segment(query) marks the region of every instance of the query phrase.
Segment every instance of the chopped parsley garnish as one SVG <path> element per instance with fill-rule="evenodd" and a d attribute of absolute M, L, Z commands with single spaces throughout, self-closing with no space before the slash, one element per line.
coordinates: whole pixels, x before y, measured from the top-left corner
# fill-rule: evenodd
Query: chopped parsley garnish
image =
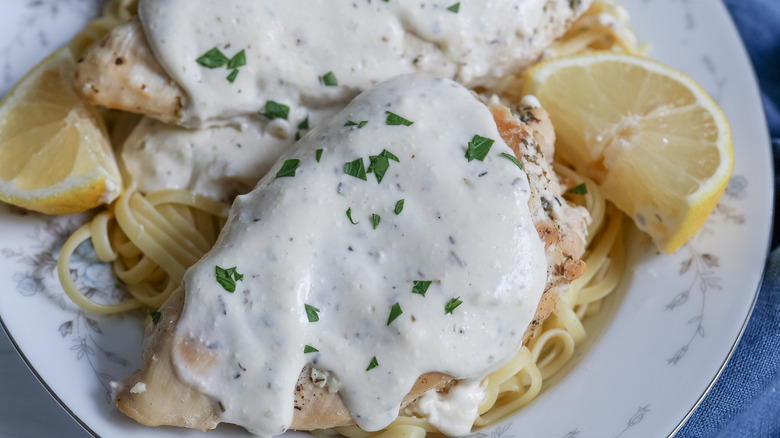
<path fill-rule="evenodd" d="M 476 135 L 474 135 L 472 139 L 468 144 L 467 149 L 465 156 L 468 160 L 470 162 L 475 159 L 483 162 L 493 144 L 494 140 Z"/>
<path fill-rule="evenodd" d="M 227 69 L 236 69 L 246 65 L 246 61 L 245 50 L 242 49 L 227 62 Z"/>
<path fill-rule="evenodd" d="M 304 348 L 304 354 L 319 352 L 319 350 L 309 345 L 305 345 Z"/>
<path fill-rule="evenodd" d="M 352 213 L 351 208 L 351 207 L 346 210 L 346 215 L 351 223 L 354 225 L 358 224 L 360 222 L 357 222 L 353 221 L 351 213 Z"/>
<path fill-rule="evenodd" d="M 315 322 L 319 321 L 319 317 L 318 313 L 321 310 L 317 308 L 308 304 L 305 304 L 305 309 L 307 317 L 309 322 Z"/>
<path fill-rule="evenodd" d="M 216 266 L 215 270 L 217 282 L 228 292 L 235 292 L 236 288 L 236 281 L 239 281 L 243 279 L 243 275 L 236 272 L 236 267 L 226 269 Z"/>
<path fill-rule="evenodd" d="M 432 282 L 433 281 L 413 281 L 413 284 L 412 293 L 423 295 L 424 297 L 428 289 Z"/>
<path fill-rule="evenodd" d="M 523 165 L 517 159 L 514 155 L 507 153 L 501 153 L 500 155 L 506 158 L 512 162 L 521 169 L 523 169 Z"/>
<path fill-rule="evenodd" d="M 386 125 L 396 125 L 411 126 L 414 122 L 408 120 L 396 114 L 389 111 L 386 111 L 387 116 L 386 121 Z"/>
<path fill-rule="evenodd" d="M 359 158 L 351 162 L 344 163 L 344 173 L 354 177 L 362 180 L 367 181 L 366 172 L 362 158 Z"/>
<path fill-rule="evenodd" d="M 324 149 L 317 149 L 315 153 L 315 158 L 317 163 L 318 162 L 319 163 L 322 156 L 323 150 Z"/>
<path fill-rule="evenodd" d="M 456 308 L 462 304 L 462 302 L 459 298 L 452 298 L 449 302 L 445 304 L 444 308 L 446 314 L 451 314 Z"/>
<path fill-rule="evenodd" d="M 387 322 L 387 326 L 388 326 L 399 316 L 403 313 L 403 312 L 399 304 L 399 303 L 396 302 L 391 308 L 389 316 Z"/>
<path fill-rule="evenodd" d="M 387 158 L 390 160 L 392 160 L 400 163 L 400 162 L 399 158 L 385 149 L 383 149 L 383 150 L 379 155 Z"/>
<path fill-rule="evenodd" d="M 379 155 L 375 156 L 369 156 L 370 163 L 369 167 L 365 173 L 374 173 L 378 183 L 382 183 L 381 182 L 386 172 L 389 168 L 389 160 L 393 160 L 397 162 L 401 162 L 398 157 L 384 149 Z"/>
<path fill-rule="evenodd" d="M 325 86 L 338 86 L 338 81 L 336 77 L 332 71 L 329 71 L 329 72 L 322 76 L 322 81 Z"/>
<path fill-rule="evenodd" d="M 202 66 L 212 69 L 221 67 L 228 63 L 229 59 L 216 47 L 214 47 L 198 58 L 197 58 L 196 62 Z"/>
<path fill-rule="evenodd" d="M 375 231 L 381 219 L 380 215 L 372 213 L 371 218 L 372 227 Z"/>
<path fill-rule="evenodd" d="M 452 12 L 454 13 L 458 13 L 459 11 L 460 6 L 460 2 L 458 2 L 454 4 L 447 8 L 447 10 Z"/>
<path fill-rule="evenodd" d="M 286 105 L 270 100 L 268 100 L 265 105 L 265 112 L 259 112 L 259 114 L 272 120 L 275 119 L 282 119 L 287 120 L 289 115 L 290 107 Z"/>
<path fill-rule="evenodd" d="M 374 173 L 378 184 L 381 182 L 386 172 L 389 168 L 389 161 L 387 157 L 381 156 L 369 156 L 370 163 L 369 167 L 366 172 L 369 173 Z"/>
<path fill-rule="evenodd" d="M 162 314 L 158 311 L 153 309 L 149 309 L 146 314 L 152 318 L 153 325 L 157 325 L 158 324 L 161 318 Z"/>
<path fill-rule="evenodd" d="M 373 356 L 367 368 L 366 367 L 366 371 L 369 371 L 379 366 L 376 356 Z"/>
<path fill-rule="evenodd" d="M 358 130 L 359 129 L 365 126 L 369 122 L 366 120 L 364 120 L 356 123 L 356 122 L 349 120 L 343 125 L 346 126 L 357 126 Z"/>
<path fill-rule="evenodd" d="M 239 72 L 239 70 L 237 69 L 233 69 L 229 75 L 225 78 L 231 83 L 233 83 L 237 77 Z"/>
<path fill-rule="evenodd" d="M 584 195 L 588 193 L 588 190 L 586 185 L 584 182 L 580 184 L 576 186 L 575 186 L 569 190 L 568 189 L 568 193 L 580 195 Z"/>
<path fill-rule="evenodd" d="M 276 178 L 285 177 L 294 177 L 298 166 L 300 163 L 300 159 L 289 159 L 284 162 L 282 166 L 276 175 Z"/>
<path fill-rule="evenodd" d="M 231 58 L 229 60 L 216 46 L 195 60 L 197 63 L 205 67 L 212 69 L 219 68 L 225 66 L 231 71 L 226 78 L 230 83 L 233 83 L 237 77 L 239 72 L 238 68 L 246 65 L 246 58 L 245 51 L 243 49 Z"/>
<path fill-rule="evenodd" d="M 397 201 L 395 205 L 394 212 L 397 216 L 398 215 L 403 211 L 404 205 L 404 199 L 400 199 L 402 200 Z"/>
<path fill-rule="evenodd" d="M 301 136 L 301 130 L 308 130 L 309 128 L 309 117 L 308 115 L 305 119 L 298 124 L 298 131 L 296 131 L 295 137 L 295 141 L 301 140 L 299 139 L 303 136 Z"/>

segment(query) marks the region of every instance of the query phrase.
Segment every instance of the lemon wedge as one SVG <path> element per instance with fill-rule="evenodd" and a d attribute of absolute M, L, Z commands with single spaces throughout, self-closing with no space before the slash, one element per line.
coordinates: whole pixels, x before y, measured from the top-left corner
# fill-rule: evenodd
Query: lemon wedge
<path fill-rule="evenodd" d="M 646 58 L 611 52 L 592 52 L 546 61 L 532 68 L 525 76 L 523 93 L 535 95 L 550 114 L 557 135 L 556 154 L 598 183 L 606 198 L 631 217 L 640 229 L 650 234 L 660 250 L 671 254 L 696 234 L 716 205 L 729 180 L 733 167 L 733 151 L 729 124 L 722 110 L 692 78 L 670 67 Z"/>
<path fill-rule="evenodd" d="M 67 47 L 52 54 L 36 66 L 14 86 L 0 103 L 0 200 L 24 208 L 50 214 L 66 214 L 80 212 L 114 200 L 121 192 L 122 182 L 104 124 L 94 108 L 83 102 L 70 85 L 77 65 Z"/>

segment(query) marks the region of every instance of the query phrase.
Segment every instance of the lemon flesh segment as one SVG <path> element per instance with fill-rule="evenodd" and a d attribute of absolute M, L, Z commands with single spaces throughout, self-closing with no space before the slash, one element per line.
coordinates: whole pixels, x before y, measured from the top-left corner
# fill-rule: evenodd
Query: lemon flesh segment
<path fill-rule="evenodd" d="M 77 65 L 67 48 L 63 48 L 43 60 L 15 85 L 0 103 L 0 200 L 24 208 L 50 214 L 67 214 L 80 212 L 113 201 L 121 193 L 122 181 L 103 121 L 93 107 L 82 101 L 70 85 Z"/>
<path fill-rule="evenodd" d="M 693 79 L 667 66 L 646 58 L 610 52 L 596 52 L 549 60 L 536 66 L 527 73 L 523 94 L 534 94 L 550 114 L 557 135 L 556 154 L 602 186 L 605 197 L 630 216 L 640 229 L 650 234 L 660 250 L 671 254 L 697 233 L 715 207 L 729 180 L 733 167 L 733 151 L 729 124 L 721 109 Z"/>

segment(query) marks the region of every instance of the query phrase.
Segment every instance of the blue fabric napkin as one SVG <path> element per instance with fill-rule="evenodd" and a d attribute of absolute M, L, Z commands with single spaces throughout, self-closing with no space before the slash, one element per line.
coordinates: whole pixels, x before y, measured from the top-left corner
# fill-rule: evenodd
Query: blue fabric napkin
<path fill-rule="evenodd" d="M 780 250 L 778 246 L 780 242 L 778 202 L 775 202 L 772 248 L 755 308 L 742 339 L 728 364 L 710 392 L 678 434 L 676 438 L 701 437 L 780 437 Z M 772 141 L 775 175 L 775 194 L 780 190 L 780 96 L 780 0 L 724 0 L 740 32 L 753 62 L 760 84 Z"/>

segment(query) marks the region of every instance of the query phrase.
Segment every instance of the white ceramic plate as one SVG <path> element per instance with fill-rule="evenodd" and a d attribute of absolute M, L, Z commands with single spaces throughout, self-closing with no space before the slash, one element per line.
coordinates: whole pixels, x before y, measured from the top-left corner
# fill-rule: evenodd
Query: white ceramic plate
<path fill-rule="evenodd" d="M 589 327 L 592 335 L 567 373 L 550 387 L 533 404 L 501 424 L 480 431 L 477 435 L 495 438 L 516 436 L 589 437 L 665 436 L 673 433 L 690 413 L 718 375 L 740 335 L 754 303 L 768 246 L 772 201 L 769 139 L 755 79 L 741 42 L 723 5 L 711 0 L 625 0 L 640 41 L 652 43 L 652 56 L 694 76 L 725 110 L 733 127 L 736 163 L 731 184 L 705 228 L 692 242 L 670 257 L 658 255 L 643 236 L 632 239 L 631 270 L 619 292 L 611 298 L 601 318 Z M 81 219 L 77 217 L 45 217 L 0 206 L 0 318 L 25 359 L 56 398 L 95 436 L 141 436 L 146 437 L 201 436 L 199 432 L 141 427 L 118 412 L 108 400 L 108 382 L 126 376 L 140 364 L 141 324 L 135 317 L 97 317 L 78 310 L 65 297 L 56 278 L 56 260 L 59 247 Z M 100 0 L 44 0 L 16 2 L 5 1 L 0 21 L 0 90 L 1 94 L 33 64 L 62 43 L 99 10 Z M 97 293 L 114 293 L 114 281 L 109 268 L 97 263 L 93 253 L 86 249 L 77 253 L 71 267 L 78 284 Z M 221 426 L 208 437 L 246 435 L 240 428 Z"/>

